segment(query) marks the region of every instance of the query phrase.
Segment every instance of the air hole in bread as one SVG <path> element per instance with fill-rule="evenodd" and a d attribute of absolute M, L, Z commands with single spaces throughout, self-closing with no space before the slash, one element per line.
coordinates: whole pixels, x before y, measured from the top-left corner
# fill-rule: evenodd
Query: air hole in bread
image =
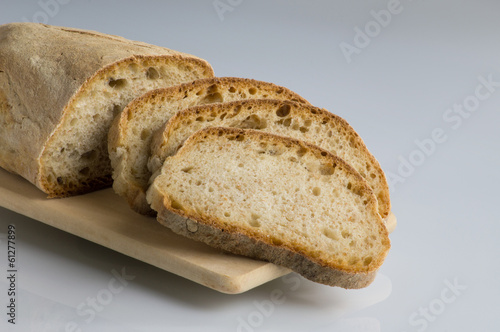
<path fill-rule="evenodd" d="M 288 118 L 283 121 L 283 126 L 285 127 L 289 127 L 291 125 L 292 119 L 290 118 Z"/>
<path fill-rule="evenodd" d="M 227 218 L 229 218 L 231 215 L 231 213 L 229 212 L 224 212 L 224 216 Z"/>
<path fill-rule="evenodd" d="M 200 90 L 196 92 L 196 95 L 199 96 L 203 94 L 204 94 L 205 90 Z"/>
<path fill-rule="evenodd" d="M 172 198 L 170 198 L 171 202 L 171 207 L 174 209 L 183 211 L 185 210 L 183 206 L 179 202 Z"/>
<path fill-rule="evenodd" d="M 206 95 L 199 103 L 200 105 L 204 104 L 208 104 L 217 103 L 223 102 L 223 98 L 221 94 L 217 92 Z"/>
<path fill-rule="evenodd" d="M 248 91 L 250 95 L 255 95 L 257 91 L 257 89 L 253 87 L 250 87 Z"/>
<path fill-rule="evenodd" d="M 146 73 L 146 77 L 149 79 L 155 80 L 153 79 L 158 79 L 160 76 L 159 72 L 153 67 L 149 67 Z"/>
<path fill-rule="evenodd" d="M 300 127 L 298 123 L 294 123 L 291 128 L 294 130 L 299 130 Z"/>
<path fill-rule="evenodd" d="M 239 134 L 236 136 L 236 140 L 239 141 L 243 141 L 244 139 L 244 135 L 243 134 Z"/>
<path fill-rule="evenodd" d="M 78 118 L 72 118 L 70 121 L 70 125 L 73 126 L 75 126 L 77 124 L 78 120 Z"/>
<path fill-rule="evenodd" d="M 189 166 L 187 167 L 186 167 L 180 170 L 182 171 L 182 172 L 190 174 L 192 171 L 194 167 L 193 166 Z"/>
<path fill-rule="evenodd" d="M 355 265 L 357 264 L 359 260 L 358 258 L 353 257 L 349 259 L 348 264 L 351 265 Z"/>
<path fill-rule="evenodd" d="M 351 190 L 352 186 L 352 183 L 350 182 L 348 182 L 347 186 L 346 186 L 348 190 Z"/>
<path fill-rule="evenodd" d="M 276 110 L 276 115 L 280 117 L 285 117 L 289 115 L 291 107 L 290 106 L 290 105 L 285 104 L 278 108 L 277 112 Z"/>
<path fill-rule="evenodd" d="M 350 138 L 349 143 L 349 144 L 351 148 L 355 148 L 356 146 L 354 139 L 355 138 Z"/>
<path fill-rule="evenodd" d="M 323 231 L 323 235 L 324 235 L 328 238 L 332 240 L 337 241 L 340 239 L 338 232 L 334 230 L 328 228 L 324 228 Z"/>
<path fill-rule="evenodd" d="M 297 162 L 297 159 L 295 157 L 291 157 L 288 159 L 292 162 Z"/>
<path fill-rule="evenodd" d="M 209 187 L 208 190 L 210 192 L 214 192 L 214 189 L 211 187 Z"/>
<path fill-rule="evenodd" d="M 141 136 L 140 134 L 141 140 L 146 140 L 149 136 L 150 138 L 151 132 L 151 131 L 147 129 L 143 129 L 141 132 Z"/>
<path fill-rule="evenodd" d="M 334 164 L 322 164 L 319 169 L 321 175 L 323 175 L 330 176 L 334 174 L 336 165 Z"/>
<path fill-rule="evenodd" d="M 377 178 L 375 177 L 377 176 L 373 173 L 370 173 L 370 177 L 373 179 Z"/>
<path fill-rule="evenodd" d="M 194 183 L 198 186 L 202 185 L 202 181 L 198 180 Z"/>
<path fill-rule="evenodd" d="M 312 190 L 313 195 L 316 196 L 320 196 L 321 194 L 321 189 L 318 187 L 314 187 Z"/>
<path fill-rule="evenodd" d="M 127 80 L 125 79 L 116 79 L 116 80 L 111 78 L 110 80 L 109 78 L 108 85 L 111 87 L 115 89 L 120 89 L 124 88 L 127 84 Z"/>
<path fill-rule="evenodd" d="M 232 86 L 227 90 L 231 93 L 235 93 L 236 91 L 236 89 Z"/>
<path fill-rule="evenodd" d="M 57 177 L 57 179 L 56 180 L 59 185 L 62 185 L 63 183 L 63 178 L 61 177 Z"/>
<path fill-rule="evenodd" d="M 239 167 L 241 168 L 245 166 L 244 165 L 243 163 L 239 163 L 238 166 Z"/>
<path fill-rule="evenodd" d="M 346 230 L 342 230 L 341 234 L 344 239 L 346 239 L 350 237 L 352 235 L 349 233 L 350 232 Z"/>
<path fill-rule="evenodd" d="M 227 113 L 224 113 L 220 115 L 220 120 L 222 120 L 226 117 Z"/>
<path fill-rule="evenodd" d="M 128 67 L 131 72 L 135 74 L 139 72 L 139 65 L 138 65 L 135 63 L 131 63 Z"/>
<path fill-rule="evenodd" d="M 366 257 L 363 261 L 363 265 L 366 266 L 370 265 L 371 261 L 372 263 L 373 258 L 371 257 Z"/>
<path fill-rule="evenodd" d="M 241 123 L 238 127 L 244 129 L 252 129 L 261 130 L 266 128 L 267 124 L 266 120 L 254 114 L 253 114 L 249 116 L 243 121 Z"/>
<path fill-rule="evenodd" d="M 303 133 L 305 133 L 309 131 L 310 130 L 306 127 L 300 127 L 300 131 Z"/>
<path fill-rule="evenodd" d="M 248 220 L 248 224 L 251 226 L 256 228 L 261 226 L 261 224 L 259 220 L 260 217 L 261 216 L 254 213 L 251 214 L 251 219 Z"/>
<path fill-rule="evenodd" d="M 303 147 L 300 147 L 297 151 L 296 153 L 298 158 L 302 158 L 307 152 L 308 151 L 307 148 Z"/>
<path fill-rule="evenodd" d="M 312 122 L 312 120 L 310 119 L 306 119 L 304 122 L 304 126 L 307 127 L 311 126 Z"/>

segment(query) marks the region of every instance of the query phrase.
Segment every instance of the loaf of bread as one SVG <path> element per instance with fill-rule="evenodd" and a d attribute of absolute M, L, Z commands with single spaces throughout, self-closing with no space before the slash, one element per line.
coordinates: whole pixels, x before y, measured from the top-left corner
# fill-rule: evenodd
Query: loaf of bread
<path fill-rule="evenodd" d="M 194 56 L 151 45 L 97 32 L 31 23 L 13 23 L 0 26 L 0 166 L 29 180 L 51 197 L 61 197 L 83 193 L 111 185 L 111 168 L 107 148 L 107 136 L 113 117 L 118 114 L 129 101 L 149 90 L 213 76 L 213 70 L 206 61 Z"/>
<path fill-rule="evenodd" d="M 196 131 L 174 156 L 167 158 L 159 174 L 154 180 L 147 193 L 147 198 L 152 208 L 158 212 L 157 217 L 160 222 L 177 233 L 230 252 L 265 260 L 287 267 L 313 281 L 333 286 L 348 288 L 361 288 L 370 284 L 386 256 L 390 247 L 388 233 L 378 212 L 376 197 L 367 183 L 357 172 L 341 159 L 316 146 L 293 139 L 250 129 L 211 127 Z"/>
<path fill-rule="evenodd" d="M 207 127 L 230 127 L 260 130 L 284 136 L 295 138 L 318 146 L 341 158 L 359 172 L 372 188 L 378 200 L 379 212 L 382 218 L 386 218 L 390 211 L 390 201 L 388 184 L 379 163 L 369 151 L 361 138 L 345 120 L 323 109 L 300 103 L 267 99 L 254 99 L 199 106 L 183 110 L 175 115 L 154 135 L 151 146 L 151 155 L 148 167 L 153 175 L 160 168 L 167 157 L 174 155 L 186 139 L 197 130 Z"/>
<path fill-rule="evenodd" d="M 125 198 L 132 209 L 141 214 L 155 214 L 147 202 L 145 195 L 151 175 L 148 169 L 147 164 L 150 152 L 151 136 L 179 111 L 192 106 L 245 99 L 268 98 L 291 100 L 303 103 L 308 103 L 305 99 L 288 89 L 274 84 L 250 79 L 225 77 L 204 79 L 150 92 L 132 101 L 114 121 L 109 132 L 109 154 L 113 169 L 113 187 L 116 193 Z"/>

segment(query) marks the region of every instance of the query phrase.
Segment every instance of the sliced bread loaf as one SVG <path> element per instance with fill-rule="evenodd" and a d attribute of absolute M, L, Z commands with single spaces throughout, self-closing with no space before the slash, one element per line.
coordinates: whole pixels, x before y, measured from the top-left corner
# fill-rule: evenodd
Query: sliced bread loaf
<path fill-rule="evenodd" d="M 203 79 L 181 85 L 149 92 L 133 101 L 126 107 L 121 115 L 115 119 L 109 133 L 109 153 L 113 169 L 113 187 L 116 193 L 125 198 L 133 210 L 142 214 L 154 214 L 147 202 L 145 196 L 151 174 L 148 169 L 147 164 L 150 153 L 151 136 L 179 111 L 192 106 L 245 99 L 263 98 L 286 99 L 307 103 L 307 101 L 295 93 L 285 88 L 274 84 L 250 79 L 225 77 L 217 78 Z"/>
<path fill-rule="evenodd" d="M 158 170 L 168 156 L 174 155 L 188 137 L 197 130 L 207 127 L 229 127 L 255 129 L 302 140 L 320 147 L 343 159 L 361 174 L 372 188 L 378 200 L 379 212 L 383 219 L 389 215 L 390 207 L 389 188 L 384 174 L 378 162 L 369 151 L 361 138 L 345 120 L 323 109 L 300 103 L 267 99 L 254 99 L 193 107 L 182 111 L 173 116 L 154 136 L 152 141 L 149 167 L 152 175 Z"/>
<path fill-rule="evenodd" d="M 52 197 L 62 197 L 86 192 L 111 185 L 111 167 L 107 150 L 107 134 L 113 118 L 131 100 L 149 90 L 207 77 L 213 77 L 213 70 L 207 62 L 194 56 L 151 45 L 97 32 L 31 23 L 13 23 L 0 26 L 0 166 L 26 178 Z"/>
<path fill-rule="evenodd" d="M 147 197 L 160 222 L 177 233 L 227 251 L 269 261 L 287 267 L 313 281 L 329 285 L 347 288 L 361 288 L 370 284 L 388 252 L 390 245 L 387 231 L 378 212 L 376 197 L 364 179 L 352 168 L 341 159 L 316 146 L 297 140 L 249 129 L 211 127 L 195 132 L 184 144 L 177 154 L 166 159 L 160 174 L 155 179 L 148 190 Z"/>

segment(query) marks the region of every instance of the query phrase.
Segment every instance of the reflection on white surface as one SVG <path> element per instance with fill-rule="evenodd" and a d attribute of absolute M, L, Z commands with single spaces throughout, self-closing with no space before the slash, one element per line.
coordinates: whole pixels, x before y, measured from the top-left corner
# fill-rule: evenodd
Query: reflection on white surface
<path fill-rule="evenodd" d="M 17 328 L 35 331 L 93 331 L 100 330 L 141 331 L 145 323 L 150 331 L 163 331 L 166 325 L 181 331 L 210 331 L 210 325 L 216 330 L 256 331 L 277 330 L 285 322 L 290 325 L 288 331 L 323 330 L 332 326 L 365 326 L 367 331 L 378 331 L 379 322 L 374 318 L 350 318 L 344 321 L 339 319 L 382 301 L 390 295 L 392 288 L 390 278 L 380 273 L 372 285 L 362 290 L 348 290 L 316 284 L 294 274 L 287 275 L 243 294 L 237 295 L 222 294 L 87 241 L 70 235 L 9 211 L 1 209 L 0 229 L 3 234 L 9 224 L 16 224 L 18 239 L 18 304 L 19 310 Z M 1 246 L 0 257 L 5 257 L 5 246 Z M 300 313 L 290 317 L 290 311 Z M 2 289 L 7 285 L 3 279 Z M 197 317 L 190 320 L 185 317 Z"/>

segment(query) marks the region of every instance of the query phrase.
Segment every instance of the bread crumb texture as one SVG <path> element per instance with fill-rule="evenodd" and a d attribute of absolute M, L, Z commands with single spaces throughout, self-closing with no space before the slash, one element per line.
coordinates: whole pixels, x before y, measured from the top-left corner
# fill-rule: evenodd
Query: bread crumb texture
<path fill-rule="evenodd" d="M 86 88 L 68 105 L 65 116 L 59 124 L 59 128 L 52 137 L 42 156 L 41 163 L 44 167 L 42 173 L 46 179 L 48 187 L 65 188 L 61 191 L 73 192 L 84 191 L 101 183 L 110 186 L 112 169 L 109 161 L 107 145 L 108 131 L 115 116 L 121 113 L 125 106 L 136 97 L 150 90 L 182 82 L 190 81 L 203 75 L 200 69 L 174 59 L 166 58 L 145 57 L 147 58 L 130 58 L 103 70 L 91 81 L 87 83 Z"/>
<path fill-rule="evenodd" d="M 196 132 L 176 154 L 166 160 L 161 173 L 154 181 L 149 198 L 156 201 L 152 206 L 161 211 L 157 202 L 165 203 L 170 210 L 226 232 L 243 234 L 272 246 L 281 247 L 308 257 L 319 265 L 354 273 L 375 271 L 381 264 L 390 246 L 387 232 L 377 212 L 377 204 L 375 196 L 364 180 L 343 161 L 317 147 L 286 138 L 250 130 L 241 130 L 222 128 L 210 128 Z M 197 228 L 191 224 L 188 229 Z"/>

